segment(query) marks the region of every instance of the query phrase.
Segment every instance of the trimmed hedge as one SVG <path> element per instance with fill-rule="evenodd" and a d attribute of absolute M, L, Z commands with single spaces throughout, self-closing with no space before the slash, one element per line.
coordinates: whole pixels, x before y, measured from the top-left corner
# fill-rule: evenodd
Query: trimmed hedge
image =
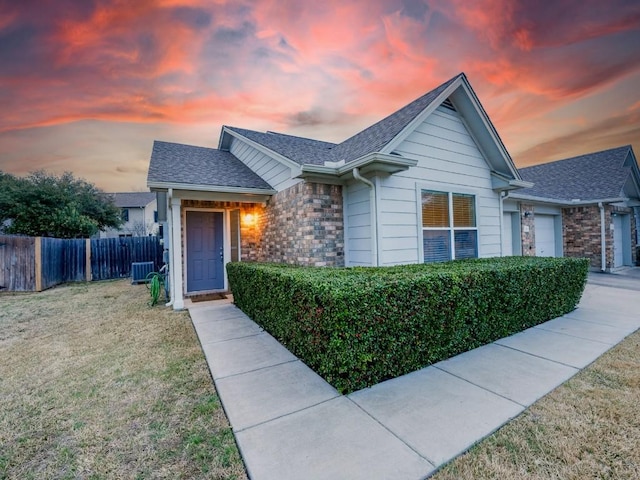
<path fill-rule="evenodd" d="M 279 264 L 231 263 L 227 265 L 228 277 L 236 305 L 343 394 L 352 392 L 404 374 L 515 333 L 572 311 L 580 300 L 586 281 L 589 264 L 588 259 L 521 257 L 453 261 L 439 264 L 371 268 L 299 267 Z"/>

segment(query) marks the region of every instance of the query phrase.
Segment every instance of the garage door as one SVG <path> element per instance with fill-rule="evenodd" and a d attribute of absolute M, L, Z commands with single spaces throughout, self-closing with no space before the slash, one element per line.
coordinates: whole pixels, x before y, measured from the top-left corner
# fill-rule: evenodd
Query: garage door
<path fill-rule="evenodd" d="M 555 224 L 553 215 L 542 215 L 536 214 L 535 219 L 535 240 L 536 256 L 552 257 L 556 256 L 555 245 Z"/>
<path fill-rule="evenodd" d="M 622 217 L 619 215 L 613 217 L 613 236 L 614 258 L 614 268 L 617 267 L 623 266 L 624 262 L 623 235 L 623 226 Z"/>
<path fill-rule="evenodd" d="M 513 255 L 513 235 L 512 218 L 511 213 L 503 213 L 503 256 L 509 256 Z"/>

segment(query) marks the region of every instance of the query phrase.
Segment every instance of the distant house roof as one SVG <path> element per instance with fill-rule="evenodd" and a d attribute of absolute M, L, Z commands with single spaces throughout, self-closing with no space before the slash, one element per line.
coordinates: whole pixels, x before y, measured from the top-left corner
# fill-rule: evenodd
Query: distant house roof
<path fill-rule="evenodd" d="M 569 202 L 623 198 L 628 196 L 625 189 L 631 177 L 638 168 L 630 145 L 624 146 L 533 166 L 520 169 L 520 173 L 523 179 L 534 183 L 533 187 L 520 190 L 513 196 L 526 196 L 560 200 Z"/>
<path fill-rule="evenodd" d="M 156 194 L 151 192 L 118 192 L 116 193 L 110 193 L 114 200 L 115 206 L 122 208 L 141 208 L 145 207 L 150 203 L 156 200 Z"/>
<path fill-rule="evenodd" d="M 348 163 L 371 153 L 379 152 L 390 142 L 422 112 L 448 87 L 457 79 L 465 75 L 461 73 L 407 105 L 371 126 L 338 144 L 271 132 L 266 133 L 226 126 L 225 128 L 241 135 L 301 165 L 322 165 L 325 161 L 338 162 L 343 160 Z"/>
<path fill-rule="evenodd" d="M 261 189 L 272 190 L 271 186 L 233 155 L 228 152 L 215 149 L 160 141 L 154 141 L 153 150 L 147 180 L 148 184 L 157 183 L 233 187 L 243 189 Z"/>

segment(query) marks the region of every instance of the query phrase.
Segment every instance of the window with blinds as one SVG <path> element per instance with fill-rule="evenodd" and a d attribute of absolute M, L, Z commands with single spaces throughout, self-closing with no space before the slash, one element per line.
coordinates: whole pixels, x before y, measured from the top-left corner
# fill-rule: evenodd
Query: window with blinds
<path fill-rule="evenodd" d="M 474 195 L 425 190 L 421 191 L 424 263 L 447 261 L 453 259 L 474 258 L 478 257 L 478 236 L 476 218 L 475 197 Z"/>

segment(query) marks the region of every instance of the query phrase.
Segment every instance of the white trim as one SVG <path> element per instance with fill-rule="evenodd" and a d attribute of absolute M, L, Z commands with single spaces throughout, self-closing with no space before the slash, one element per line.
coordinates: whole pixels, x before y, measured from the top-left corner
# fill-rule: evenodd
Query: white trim
<path fill-rule="evenodd" d="M 184 284 L 184 295 L 190 295 L 226 291 L 228 288 L 228 284 L 226 272 L 226 265 L 229 261 L 230 254 L 229 235 L 227 227 L 227 209 L 211 208 L 185 207 L 182 211 L 181 225 L 184 225 L 184 235 L 183 239 L 184 251 L 184 259 L 183 264 L 184 274 L 184 278 L 188 280 L 188 244 L 187 237 L 188 231 L 186 223 L 187 212 L 191 211 L 217 213 L 222 213 L 223 235 L 223 288 L 203 291 L 189 291 L 187 280 Z"/>
<path fill-rule="evenodd" d="M 523 201 L 545 203 L 557 205 L 563 207 L 597 205 L 600 203 L 612 203 L 621 202 L 626 204 L 629 198 L 623 197 L 599 199 L 586 199 L 584 200 L 580 199 L 575 201 L 540 197 L 515 193 L 511 193 L 510 198 Z"/>
<path fill-rule="evenodd" d="M 227 126 L 223 126 L 221 136 L 226 133 L 244 142 L 268 156 L 290 168 L 293 170 L 300 170 L 301 165 L 294 161 L 278 153 L 259 143 L 248 138 L 237 132 L 230 130 Z M 292 171 L 292 177 L 296 177 Z"/>
<path fill-rule="evenodd" d="M 234 193 L 258 195 L 274 195 L 278 191 L 271 189 L 250 188 L 242 187 L 222 186 L 199 184 L 176 183 L 170 182 L 148 182 L 147 185 L 150 189 L 166 189 L 173 188 L 174 190 L 187 191 L 200 191 L 220 193 Z"/>
<path fill-rule="evenodd" d="M 172 300 L 174 310 L 180 310 L 184 309 L 184 286 L 182 252 L 182 228 L 181 199 L 172 196 L 170 201 L 171 215 L 171 255 L 172 259 L 170 269 L 173 273 L 172 276 L 173 280 L 172 289 Z"/>
<path fill-rule="evenodd" d="M 462 84 L 464 76 L 460 75 L 425 108 L 390 141 L 379 151 L 384 154 L 389 154 L 393 151 L 430 115 Z"/>
<path fill-rule="evenodd" d="M 422 191 L 424 190 L 448 194 L 449 210 L 449 227 L 427 227 L 428 230 L 450 231 L 451 255 L 450 260 L 456 260 L 455 249 L 455 231 L 465 231 L 472 230 L 476 231 L 476 248 L 477 258 L 481 258 L 480 245 L 479 209 L 478 205 L 479 191 L 476 189 L 443 183 L 425 182 L 416 182 L 417 218 L 418 242 L 418 259 L 419 263 L 424 263 L 424 246 L 423 233 L 424 229 L 422 219 Z M 455 194 L 472 195 L 474 199 L 475 227 L 454 227 L 453 214 L 453 201 L 452 196 Z"/>

